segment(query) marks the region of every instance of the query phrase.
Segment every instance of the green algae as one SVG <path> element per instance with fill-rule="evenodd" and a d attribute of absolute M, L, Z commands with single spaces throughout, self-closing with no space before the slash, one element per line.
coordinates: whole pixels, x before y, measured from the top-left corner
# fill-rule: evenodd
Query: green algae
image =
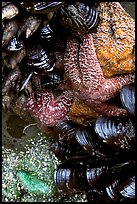
<path fill-rule="evenodd" d="M 21 184 L 21 186 L 30 193 L 38 195 L 45 194 L 49 194 L 49 189 L 48 184 L 44 181 L 39 179 L 34 175 L 33 175 L 30 173 L 23 170 L 17 172 L 17 176 Z"/>
<path fill-rule="evenodd" d="M 40 134 L 39 134 L 29 141 L 27 145 L 24 145 L 25 151 L 21 152 L 17 152 L 11 149 L 8 149 L 3 146 L 2 149 L 2 154 L 3 158 L 2 165 L 2 183 L 4 187 L 2 190 L 2 196 L 3 202 L 74 202 L 86 202 L 85 194 L 79 195 L 74 194 L 67 197 L 67 198 L 63 196 L 63 193 L 58 193 L 56 187 L 54 183 L 54 171 L 59 163 L 58 159 L 57 159 L 53 153 L 49 150 L 50 142 L 48 142 L 48 138 Z M 23 195 L 22 192 L 26 192 Z"/>

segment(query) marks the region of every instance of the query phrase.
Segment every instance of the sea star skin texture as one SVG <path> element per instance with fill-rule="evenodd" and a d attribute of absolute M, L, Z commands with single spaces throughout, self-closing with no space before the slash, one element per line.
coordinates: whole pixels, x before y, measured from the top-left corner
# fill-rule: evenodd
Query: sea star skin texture
<path fill-rule="evenodd" d="M 96 55 L 92 34 L 86 34 L 83 38 L 83 42 L 80 46 L 80 48 L 79 49 L 79 44 L 77 40 L 73 38 L 69 40 L 67 45 L 64 62 L 65 60 L 64 67 L 66 72 L 71 82 L 73 93 L 76 97 L 82 100 L 93 108 L 100 113 L 103 114 L 112 116 L 113 115 L 117 116 L 126 114 L 126 110 L 117 107 L 110 104 L 107 104 L 106 101 L 112 98 L 120 91 L 123 86 L 134 82 L 134 78 L 135 78 L 134 74 L 130 74 L 113 77 L 109 79 L 104 78 L 102 69 L 101 68 Z"/>
<path fill-rule="evenodd" d="M 99 25 L 97 27 L 97 31 L 93 34 L 93 38 L 96 50 L 97 57 L 104 74 L 104 77 L 110 78 L 110 77 L 115 75 L 118 74 L 131 73 L 136 70 L 135 69 L 135 54 L 134 50 L 135 42 L 135 22 L 133 18 L 126 12 L 120 4 L 119 2 L 101 2 L 98 7 L 100 19 Z"/>
<path fill-rule="evenodd" d="M 37 95 L 36 99 L 35 97 L 35 93 L 32 93 L 30 98 L 28 100 L 26 107 L 29 113 L 30 113 L 33 118 L 35 118 L 39 125 L 40 125 L 41 129 L 45 129 L 46 127 L 50 127 L 54 126 L 60 122 L 66 119 L 66 115 L 72 103 L 72 98 L 70 93 L 68 92 L 70 91 L 64 91 L 60 96 L 55 99 L 52 93 L 53 92 L 48 92 L 44 90 L 41 90 Z"/>

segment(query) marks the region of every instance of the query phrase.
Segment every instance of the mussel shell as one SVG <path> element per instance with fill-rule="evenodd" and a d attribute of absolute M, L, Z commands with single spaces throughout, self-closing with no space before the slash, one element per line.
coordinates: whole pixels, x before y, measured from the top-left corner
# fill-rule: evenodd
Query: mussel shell
<path fill-rule="evenodd" d="M 94 127 L 97 137 L 106 145 L 107 143 L 109 147 L 121 149 L 129 149 L 130 151 L 131 146 L 130 146 L 135 137 L 135 132 L 134 125 L 131 119 L 129 118 L 118 118 L 112 117 L 114 118 L 108 117 L 106 118 L 101 116 L 96 120 L 95 125 L 95 129 Z"/>
<path fill-rule="evenodd" d="M 24 45 L 23 41 L 19 39 L 15 36 L 9 41 L 9 42 L 6 48 L 8 51 L 17 51 L 21 50 L 24 46 Z"/>
<path fill-rule="evenodd" d="M 63 2 L 21 2 L 20 5 L 25 8 L 26 8 L 27 11 L 33 13 L 42 13 L 40 14 L 44 13 L 42 14 L 49 12 L 49 11 L 53 11 L 57 10 L 60 6 L 63 6 L 61 5 L 65 3 Z"/>
<path fill-rule="evenodd" d="M 81 128 L 77 130 L 76 133 L 76 139 L 79 144 L 86 150 L 90 152 L 91 151 L 93 150 L 94 145 L 90 134 L 89 131 L 83 128 Z"/>
<path fill-rule="evenodd" d="M 77 2 L 76 1 L 75 6 L 78 10 L 84 17 L 88 27 L 88 30 L 90 30 L 97 25 L 98 20 L 99 16 L 99 14 L 97 8 L 93 7 L 95 6 L 90 6 L 82 2 Z"/>
<path fill-rule="evenodd" d="M 106 188 L 107 193 L 109 197 L 111 197 L 112 200 L 121 200 L 123 198 L 134 199 L 135 197 L 135 176 L 132 177 L 128 179 L 126 179 L 123 181 L 117 180 L 108 186 Z"/>
<path fill-rule="evenodd" d="M 40 30 L 40 34 L 38 35 L 40 35 L 40 39 L 45 40 L 43 41 L 49 42 L 53 39 L 55 35 L 54 30 L 48 23 L 47 25 L 41 28 Z"/>
<path fill-rule="evenodd" d="M 53 143 L 50 148 L 50 149 L 55 155 L 59 160 L 64 161 L 68 159 L 69 155 L 71 155 L 71 151 L 67 145 L 65 145 L 55 142 L 57 143 Z"/>
<path fill-rule="evenodd" d="M 33 70 L 37 73 L 42 73 L 46 72 L 53 71 L 53 70 L 55 66 L 55 58 L 53 54 L 49 52 L 44 49 L 43 48 L 43 47 L 39 45 L 34 45 L 36 46 L 33 46 L 28 50 L 26 60 L 26 64 Z"/>
<path fill-rule="evenodd" d="M 65 184 L 66 181 L 69 180 L 70 174 L 71 174 L 71 170 L 69 169 L 56 169 L 54 173 L 54 182 L 58 189 L 61 190 L 67 191 L 68 189 Z"/>
<path fill-rule="evenodd" d="M 56 136 L 58 142 L 66 144 L 69 144 L 70 142 L 71 145 L 75 143 L 75 131 L 76 133 L 75 122 L 74 124 L 71 120 L 69 121 L 70 120 L 67 120 L 63 121 L 59 123 L 55 126 L 52 129 L 53 135 Z"/>
<path fill-rule="evenodd" d="M 46 73 L 48 74 L 44 76 L 42 80 L 41 85 L 42 87 L 53 86 L 59 84 L 63 79 L 63 73 L 61 72 L 57 72 L 56 69 L 52 71 L 48 73 Z"/>
<path fill-rule="evenodd" d="M 108 167 L 106 166 L 100 166 L 102 167 L 91 168 L 87 168 L 86 174 L 88 183 L 93 187 L 97 186 L 101 187 L 102 184 L 103 186 L 106 181 L 107 183 L 108 175 L 107 177 L 108 171 Z"/>
<path fill-rule="evenodd" d="M 68 142 L 64 143 L 56 142 L 52 144 L 50 148 L 51 150 L 60 161 L 65 162 L 67 161 L 68 162 L 72 164 L 81 163 L 85 164 L 87 161 L 87 160 L 91 159 L 88 153 L 86 152 L 84 153 L 82 148 L 76 144 L 66 143 Z"/>
<path fill-rule="evenodd" d="M 128 185 L 125 185 L 123 190 L 120 190 L 120 194 L 121 193 L 123 197 L 130 198 L 135 198 L 135 176 L 133 176 L 133 177 L 129 179 L 129 181 Z"/>
<path fill-rule="evenodd" d="M 130 114 L 135 115 L 135 87 L 134 87 L 130 85 L 126 85 L 128 86 L 124 86 L 121 91 L 120 93 L 120 97 L 123 105 L 127 110 Z"/>
<path fill-rule="evenodd" d="M 96 135 L 92 134 L 91 133 L 90 129 L 89 129 L 86 127 L 81 127 L 77 129 L 75 138 L 79 145 L 91 155 L 94 157 L 96 157 L 103 158 L 105 155 L 99 151 L 98 145 L 97 142 L 99 141 L 96 141 Z M 99 147 L 102 148 L 102 146 Z"/>
<path fill-rule="evenodd" d="M 54 182 L 56 186 L 59 190 L 62 190 L 64 192 L 80 192 L 89 187 L 89 186 L 86 180 L 85 169 L 79 165 L 78 165 L 74 167 L 67 165 L 66 167 L 64 166 L 60 166 L 55 170 L 54 175 Z"/>
<path fill-rule="evenodd" d="M 85 34 L 87 32 L 88 28 L 88 27 L 85 20 L 83 16 L 77 9 L 74 5 L 70 4 L 66 4 L 64 5 L 58 10 L 59 12 L 57 14 L 58 21 L 60 24 L 62 26 L 73 33 L 74 34 Z"/>

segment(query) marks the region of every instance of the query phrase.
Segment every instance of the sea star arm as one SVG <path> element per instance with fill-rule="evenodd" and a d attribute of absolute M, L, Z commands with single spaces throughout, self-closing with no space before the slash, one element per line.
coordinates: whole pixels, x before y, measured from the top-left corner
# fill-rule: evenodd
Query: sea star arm
<path fill-rule="evenodd" d="M 67 113 L 72 103 L 73 96 L 71 91 L 64 91 L 60 96 L 55 99 L 52 93 L 53 92 L 48 92 L 44 90 L 41 90 L 37 96 L 37 101 L 36 99 L 34 95 L 34 93 L 28 100 L 28 104 L 27 102 L 26 107 L 31 115 L 31 116 L 35 118 L 39 125 L 41 129 L 46 130 L 47 127 L 51 127 L 57 124 L 61 121 L 62 121 L 67 118 Z"/>
<path fill-rule="evenodd" d="M 103 73 L 97 58 L 93 41 L 93 38 L 91 34 L 86 34 L 88 35 L 84 35 L 84 38 L 83 43 L 80 48 L 79 57 L 80 70 L 81 72 L 82 78 L 82 82 L 86 87 L 94 89 L 97 89 L 101 82 L 104 81 Z"/>
<path fill-rule="evenodd" d="M 64 59 L 64 68 L 67 75 L 68 75 L 70 80 L 73 84 L 77 86 L 80 82 L 81 83 L 80 75 L 79 71 L 78 58 L 78 53 L 79 45 L 77 39 L 69 39 L 67 45 L 65 54 Z"/>
<path fill-rule="evenodd" d="M 127 85 L 131 83 L 134 83 L 135 78 L 135 74 L 126 74 L 128 75 L 123 75 L 114 77 L 109 79 L 105 79 L 103 83 L 99 85 L 97 89 L 95 90 L 91 90 L 91 94 L 92 100 L 106 101 L 112 98 L 117 94 L 118 94 L 121 89 L 124 85 Z"/>
<path fill-rule="evenodd" d="M 123 109 L 124 108 L 119 108 L 116 106 L 112 104 L 106 102 L 98 101 L 94 101 L 92 104 L 92 109 L 93 107 L 95 111 L 96 110 L 99 114 L 106 116 L 123 116 L 128 114 L 127 110 Z"/>

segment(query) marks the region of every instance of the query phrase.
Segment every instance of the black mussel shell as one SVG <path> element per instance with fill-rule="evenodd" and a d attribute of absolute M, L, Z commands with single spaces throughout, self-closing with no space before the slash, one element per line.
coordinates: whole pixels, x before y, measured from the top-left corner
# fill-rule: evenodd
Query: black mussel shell
<path fill-rule="evenodd" d="M 89 129 L 86 127 L 81 127 L 77 129 L 75 138 L 79 145 L 91 155 L 94 157 L 98 157 L 102 159 L 104 159 L 102 158 L 106 156 L 105 155 L 99 151 L 98 145 L 97 142 L 99 141 L 96 141 L 96 135 L 92 134 L 90 130 L 91 129 Z M 100 147 L 101 149 L 101 146 Z"/>
<path fill-rule="evenodd" d="M 124 86 L 121 91 L 120 93 L 120 97 L 123 105 L 127 110 L 130 114 L 135 115 L 135 87 L 134 87 L 130 85 L 126 85 L 128 86 Z"/>
<path fill-rule="evenodd" d="M 71 151 L 67 145 L 65 145 L 55 142 L 57 143 L 53 143 L 50 148 L 50 149 L 55 155 L 59 160 L 63 161 L 67 160 L 69 155 L 71 155 Z"/>
<path fill-rule="evenodd" d="M 90 6 L 82 2 L 77 2 L 76 1 L 75 6 L 82 15 L 83 15 L 88 27 L 88 30 L 90 30 L 97 25 L 99 17 L 99 13 L 96 7 L 94 6 Z"/>
<path fill-rule="evenodd" d="M 117 201 L 118 199 L 118 201 L 123 199 L 124 200 L 125 198 L 125 201 L 129 201 L 135 199 L 135 176 L 131 176 L 133 177 L 126 179 L 122 181 L 121 180 L 117 180 L 111 184 L 106 187 L 106 190 L 108 195 L 113 201 Z"/>
<path fill-rule="evenodd" d="M 134 184 L 135 166 L 135 162 L 134 160 L 130 160 L 123 163 L 120 163 L 116 165 L 111 167 L 111 173 L 109 177 L 108 181 L 105 188 L 108 196 L 109 197 L 113 200 L 120 200 L 126 198 L 133 199 L 134 197 L 134 193 L 135 189 Z"/>
<path fill-rule="evenodd" d="M 83 153 L 83 149 L 76 144 L 71 144 L 66 142 L 65 145 L 63 142 L 63 144 L 59 142 L 56 142 L 51 145 L 50 149 L 60 161 L 64 162 L 66 161 L 72 164 L 81 163 L 85 164 L 87 160 L 91 159 L 90 158 L 88 154 L 87 153 Z"/>
<path fill-rule="evenodd" d="M 86 180 L 85 168 L 79 165 L 78 165 L 74 167 L 73 165 L 73 167 L 69 165 L 65 165 L 61 166 L 58 166 L 54 173 L 54 181 L 57 188 L 62 191 L 67 193 L 72 192 L 81 192 L 87 188 L 89 187 L 89 186 Z"/>
<path fill-rule="evenodd" d="M 21 50 L 24 46 L 24 45 L 23 41 L 19 39 L 15 36 L 9 41 L 9 42 L 7 46 L 6 47 L 7 50 L 10 51 L 17 51 Z"/>
<path fill-rule="evenodd" d="M 47 73 L 43 78 L 41 84 L 42 87 L 52 86 L 57 85 L 63 80 L 63 73 L 61 72 L 57 72 L 56 69 L 52 71 Z"/>
<path fill-rule="evenodd" d="M 98 186 L 100 187 L 104 185 L 106 183 L 108 179 L 108 175 L 109 169 L 107 166 L 102 166 L 100 167 L 90 168 L 88 167 L 86 172 L 87 180 L 90 186 L 91 185 L 93 187 L 98 187 Z"/>
<path fill-rule="evenodd" d="M 20 5 L 25 8 L 26 8 L 27 11 L 33 13 L 39 13 L 43 14 L 48 12 L 50 11 L 54 11 L 58 9 L 58 8 L 64 4 L 64 2 L 21 2 Z"/>
<path fill-rule="evenodd" d="M 40 29 L 40 34 L 39 32 L 40 39 L 45 40 L 43 41 L 49 42 L 53 39 L 55 35 L 54 28 L 52 27 L 48 24 L 47 25 L 43 27 Z"/>
<path fill-rule="evenodd" d="M 54 180 L 55 184 L 58 189 L 63 191 L 64 192 L 69 192 L 73 190 L 71 184 L 70 185 L 71 181 L 72 180 L 74 180 L 70 177 L 72 177 L 72 170 L 68 168 L 64 169 L 66 168 L 59 168 L 55 170 L 54 175 Z"/>
<path fill-rule="evenodd" d="M 86 150 L 90 152 L 91 151 L 92 151 L 94 146 L 93 143 L 91 136 L 89 132 L 89 131 L 84 128 L 81 128 L 77 130 L 76 133 L 76 139 L 79 144 Z"/>
<path fill-rule="evenodd" d="M 34 71 L 37 73 L 43 73 L 51 71 L 53 71 L 53 70 L 55 66 L 55 58 L 53 54 L 48 51 L 47 51 L 40 45 L 35 45 L 31 47 L 30 47 L 27 52 L 26 60 L 26 64 Z"/>
<path fill-rule="evenodd" d="M 58 21 L 60 24 L 62 26 L 73 33 L 74 34 L 85 34 L 87 32 L 88 28 L 88 27 L 85 20 L 83 16 L 74 5 L 70 4 L 66 4 L 64 5 L 58 10 L 57 17 Z"/>
<path fill-rule="evenodd" d="M 56 138 L 57 136 L 57 141 L 61 143 L 67 144 L 71 143 L 69 144 L 74 144 L 75 142 L 75 131 L 76 133 L 75 123 L 74 123 L 70 120 L 66 120 L 64 121 L 63 121 L 59 123 L 55 126 L 52 128 L 53 136 L 54 134 Z"/>
<path fill-rule="evenodd" d="M 106 146 L 106 143 L 109 147 L 121 149 L 121 150 L 124 149 L 130 150 L 131 146 L 130 146 L 135 137 L 135 130 L 134 125 L 131 119 L 129 118 L 124 118 L 106 117 L 106 118 L 101 116 L 96 120 L 95 125 L 95 129 L 94 127 L 97 136 Z"/>

